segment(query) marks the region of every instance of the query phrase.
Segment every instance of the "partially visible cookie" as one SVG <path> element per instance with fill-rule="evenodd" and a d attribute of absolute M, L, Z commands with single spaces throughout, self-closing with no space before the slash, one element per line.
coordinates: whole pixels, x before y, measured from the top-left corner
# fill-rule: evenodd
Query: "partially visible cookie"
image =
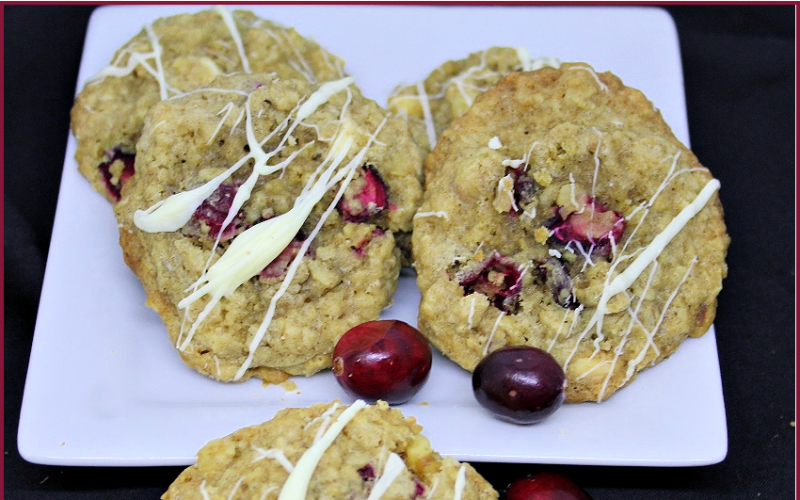
<path fill-rule="evenodd" d="M 432 450 L 429 440 L 420 433 L 422 429 L 413 418 L 405 418 L 400 411 L 380 402 L 376 405 L 366 405 L 358 401 L 349 407 L 338 403 L 318 404 L 306 409 L 288 409 L 280 411 L 273 419 L 262 424 L 239 430 L 228 436 L 210 442 L 199 451 L 196 463 L 183 471 L 164 494 L 162 500 L 200 500 L 300 498 L 311 500 L 361 498 L 365 499 L 490 500 L 498 498 L 498 492 L 468 464 L 442 457 Z"/>
<path fill-rule="evenodd" d="M 421 174 L 423 151 L 413 141 L 407 120 L 389 114 L 374 102 L 363 97 L 350 77 L 316 86 L 302 80 L 255 74 L 220 76 L 208 88 L 155 104 L 148 113 L 137 152 L 137 174 L 123 187 L 123 197 L 115 208 L 125 260 L 142 282 L 147 294 L 147 304 L 159 313 L 182 359 L 197 371 L 221 381 L 238 381 L 253 377 L 277 383 L 292 375 L 309 375 L 330 366 L 332 350 L 341 335 L 357 324 L 377 318 L 394 293 L 400 268 L 400 257 L 393 234 L 412 229 L 412 218 L 422 197 Z"/>
<path fill-rule="evenodd" d="M 212 10 L 161 18 L 149 25 L 117 51 L 110 65 L 89 80 L 77 97 L 71 113 L 71 127 L 77 141 L 76 159 L 81 173 L 90 180 L 95 189 L 112 202 L 118 201 L 122 184 L 133 174 L 136 149 L 146 111 L 157 102 L 186 93 L 208 84 L 219 75 L 235 73 L 272 73 L 283 78 L 301 78 L 313 83 L 342 78 L 344 63 L 314 42 L 299 35 L 296 31 L 259 18 L 248 11 L 229 11 L 222 6 Z"/>
<path fill-rule="evenodd" d="M 422 120 L 426 124 L 428 144 L 432 147 L 436 140 L 453 119 L 464 114 L 478 95 L 492 86 L 503 77 L 513 71 L 530 71 L 546 66 L 558 66 L 559 61 L 551 57 L 531 58 L 529 52 L 523 48 L 493 47 L 485 50 L 473 53 L 464 59 L 448 61 L 432 71 L 426 79 L 413 85 L 398 87 L 389 99 L 389 107 L 392 111 Z"/>
<path fill-rule="evenodd" d="M 469 111 L 446 129 L 427 160 L 425 200 L 414 220 L 413 248 L 421 299 L 419 329 L 446 355 L 470 371 L 488 353 L 506 345 L 530 345 L 547 350 L 564 366 L 568 379 L 567 402 L 602 401 L 633 380 L 638 372 L 670 356 L 687 337 L 703 335 L 712 324 L 726 268 L 725 257 L 729 241 L 717 192 L 720 184 L 689 150 L 676 139 L 658 111 L 640 91 L 627 87 L 612 73 L 597 73 L 585 63 L 511 74 L 477 98 Z"/>

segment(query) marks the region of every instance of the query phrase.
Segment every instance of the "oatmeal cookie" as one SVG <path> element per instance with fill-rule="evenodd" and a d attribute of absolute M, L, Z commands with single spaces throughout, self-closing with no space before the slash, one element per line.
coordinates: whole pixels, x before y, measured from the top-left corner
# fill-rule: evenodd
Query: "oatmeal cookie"
<path fill-rule="evenodd" d="M 597 73 L 587 64 L 575 63 L 529 72 L 512 73 L 476 99 L 469 111 L 447 128 L 427 159 L 426 195 L 414 224 L 413 247 L 421 299 L 419 327 L 435 346 L 467 370 L 472 370 L 484 355 L 505 345 L 529 345 L 548 350 L 563 366 L 568 377 L 567 402 L 601 401 L 633 380 L 638 372 L 667 358 L 687 337 L 704 335 L 713 322 L 722 281 L 727 272 L 725 257 L 729 241 L 717 192 L 719 184 L 689 149 L 678 141 L 657 110 L 640 91 L 627 87 L 611 73 Z"/>
<path fill-rule="evenodd" d="M 77 97 L 71 112 L 71 127 L 77 142 L 76 159 L 80 173 L 91 181 L 94 188 L 113 203 L 119 201 L 121 185 L 134 173 L 136 149 L 146 111 L 157 102 L 183 94 L 208 84 L 219 75 L 235 73 L 272 73 L 285 78 L 302 78 L 314 83 L 343 78 L 343 62 L 312 41 L 299 35 L 296 31 L 259 18 L 248 11 L 229 11 L 222 6 L 212 10 L 161 18 L 149 25 L 117 51 L 110 65 L 91 78 Z"/>
<path fill-rule="evenodd" d="M 199 451 L 196 463 L 183 471 L 164 494 L 162 500 L 205 500 L 282 498 L 331 499 L 363 498 L 368 499 L 399 499 L 422 498 L 433 500 L 459 498 L 463 500 L 495 500 L 499 495 L 484 478 L 469 464 L 442 457 L 432 450 L 430 442 L 420 433 L 422 429 L 413 418 L 405 418 L 401 412 L 381 402 L 371 406 L 358 401 L 348 407 L 338 403 L 318 404 L 308 408 L 282 410 L 273 419 L 262 424 L 242 429 L 226 437 L 212 441 Z"/>
<path fill-rule="evenodd" d="M 115 208 L 125 260 L 144 285 L 148 305 L 160 313 L 174 345 L 187 365 L 220 381 L 240 381 L 253 376 L 276 383 L 292 375 L 309 375 L 330 366 L 332 350 L 341 335 L 357 324 L 377 318 L 394 293 L 401 264 L 393 233 L 411 230 L 413 214 L 421 201 L 422 150 L 413 142 L 406 120 L 390 115 L 374 102 L 363 97 L 350 77 L 314 86 L 300 79 L 275 78 L 271 75 L 241 74 L 218 77 L 208 88 L 154 105 L 147 115 L 137 150 L 137 172 L 123 188 L 123 197 Z"/>
<path fill-rule="evenodd" d="M 446 62 L 431 72 L 425 80 L 409 86 L 399 86 L 389 99 L 389 107 L 392 111 L 423 121 L 426 126 L 426 138 L 431 147 L 453 119 L 464 114 L 478 95 L 495 84 L 503 77 L 513 71 L 530 71 L 546 66 L 558 66 L 560 61 L 551 57 L 531 58 L 526 48 L 492 47 L 491 48 L 470 54 L 467 58 Z"/>

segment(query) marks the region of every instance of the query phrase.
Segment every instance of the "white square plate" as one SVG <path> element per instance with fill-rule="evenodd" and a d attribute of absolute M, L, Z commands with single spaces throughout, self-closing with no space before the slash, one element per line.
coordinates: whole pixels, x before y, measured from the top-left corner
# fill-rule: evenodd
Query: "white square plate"
<path fill-rule="evenodd" d="M 78 173 L 74 162 L 75 140 L 70 135 L 23 402 L 18 441 L 21 455 L 31 462 L 59 465 L 184 465 L 193 463 L 196 451 L 209 440 L 270 418 L 283 407 L 306 406 L 339 398 L 348 401 L 329 372 L 296 380 L 297 391 L 252 382 L 222 385 L 185 368 L 175 352 L 157 315 L 145 307 L 142 287 L 123 262 L 112 209 Z M 660 110 L 681 141 L 689 144 L 678 37 L 667 13 L 655 8 L 382 6 L 256 5 L 247 7 L 263 17 L 295 28 L 346 60 L 348 69 L 366 95 L 383 104 L 396 84 L 417 82 L 440 64 L 492 46 L 526 47 L 533 56 L 554 56 L 564 61 L 586 61 L 600 71 L 611 70 L 630 86 L 642 89 Z M 567 405 L 542 424 L 522 428 L 492 418 L 472 397 L 469 374 L 437 355 L 428 385 L 401 410 L 417 417 L 437 452 L 466 461 L 668 466 L 702 465 L 720 462 L 727 454 L 727 432 L 714 330 L 701 338 L 688 340 L 673 357 L 641 374 L 637 381 L 602 404 Z M 141 5 L 102 7 L 93 14 L 88 30 L 77 88 L 111 60 L 114 51 L 155 18 L 206 7 Z M 415 324 L 419 295 L 412 275 L 403 275 L 393 306 L 384 315 Z"/>

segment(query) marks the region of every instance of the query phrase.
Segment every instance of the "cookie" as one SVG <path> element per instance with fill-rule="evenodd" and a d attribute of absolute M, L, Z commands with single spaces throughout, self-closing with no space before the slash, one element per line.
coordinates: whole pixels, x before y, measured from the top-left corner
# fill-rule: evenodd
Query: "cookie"
<path fill-rule="evenodd" d="M 226 437 L 212 441 L 199 451 L 196 463 L 183 471 L 164 494 L 162 500 L 194 499 L 203 500 L 284 498 L 329 499 L 361 498 L 370 499 L 431 499 L 494 500 L 499 494 L 468 464 L 437 455 L 413 418 L 405 418 L 401 412 L 381 402 L 372 406 L 357 401 L 349 407 L 338 403 L 318 404 L 308 408 L 282 410 L 269 422 L 239 430 Z"/>
<path fill-rule="evenodd" d="M 439 350 L 469 371 L 489 352 L 507 345 L 530 345 L 549 351 L 564 368 L 568 379 L 567 402 L 602 401 L 633 380 L 638 372 L 669 357 L 687 337 L 703 335 L 712 324 L 722 281 L 727 272 L 725 257 L 729 241 L 717 192 L 719 184 L 689 149 L 678 141 L 655 107 L 640 91 L 627 87 L 613 74 L 595 72 L 589 65 L 577 63 L 511 74 L 477 98 L 469 111 L 447 128 L 426 161 L 428 176 L 423 204 L 414 219 L 413 248 L 421 299 L 419 328 Z"/>
<path fill-rule="evenodd" d="M 343 78 L 343 62 L 312 41 L 299 35 L 296 31 L 259 18 L 248 11 L 230 11 L 222 6 L 212 10 L 161 18 L 150 24 L 118 50 L 109 65 L 91 78 L 76 98 L 71 114 L 71 127 L 77 142 L 75 157 L 79 170 L 92 184 L 95 189 L 112 202 L 119 201 L 121 185 L 135 172 L 136 143 L 140 135 L 146 111 L 157 102 L 181 95 L 208 84 L 219 75 L 235 73 L 270 72 L 284 78 L 302 78 L 314 83 Z"/>
<path fill-rule="evenodd" d="M 183 361 L 200 372 L 221 381 L 240 381 L 254 376 L 270 382 L 281 382 L 291 375 L 310 375 L 330 366 L 332 351 L 339 337 L 356 324 L 376 319 L 395 291 L 401 262 L 393 233 L 412 229 L 412 218 L 423 196 L 420 178 L 424 151 L 413 142 L 407 120 L 387 114 L 378 104 L 362 96 L 350 77 L 314 86 L 303 80 L 239 74 L 217 78 L 208 88 L 155 104 L 147 115 L 137 150 L 137 173 L 124 185 L 122 199 L 115 207 L 124 259 L 141 281 L 147 294 L 147 304 L 159 313 Z"/>
<path fill-rule="evenodd" d="M 448 61 L 432 71 L 426 79 L 413 85 L 397 87 L 389 99 L 389 107 L 392 111 L 417 119 L 423 120 L 426 126 L 426 138 L 431 148 L 435 143 L 437 138 L 453 119 L 464 114 L 478 95 L 495 84 L 504 76 L 513 71 L 533 70 L 546 66 L 558 66 L 559 61 L 552 57 L 532 58 L 527 50 L 522 48 L 494 47 L 470 54 L 467 58 Z"/>

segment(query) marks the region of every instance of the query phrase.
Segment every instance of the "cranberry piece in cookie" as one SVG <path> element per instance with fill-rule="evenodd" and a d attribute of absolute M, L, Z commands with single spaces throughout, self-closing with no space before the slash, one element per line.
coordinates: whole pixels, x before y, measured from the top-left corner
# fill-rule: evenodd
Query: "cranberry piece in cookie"
<path fill-rule="evenodd" d="M 105 153 L 109 160 L 98 165 L 98 167 L 107 191 L 113 200 L 118 202 L 121 198 L 121 190 L 123 185 L 135 172 L 134 166 L 135 162 L 135 154 L 123 152 L 121 147 L 117 146 Z"/>
<path fill-rule="evenodd" d="M 238 233 L 242 219 L 241 214 L 237 214 L 223 231 L 222 226 L 231 208 L 234 197 L 238 188 L 237 186 L 222 184 L 197 208 L 192 216 L 208 228 L 208 235 L 212 238 L 217 238 L 222 231 L 222 235 L 219 241 L 227 241 L 231 239 Z"/>
<path fill-rule="evenodd" d="M 521 288 L 522 271 L 511 259 L 502 255 L 495 251 L 475 268 L 457 273 L 458 282 L 464 289 L 466 295 L 476 292 L 486 295 L 494 306 L 507 313 L 515 312 L 518 304 Z"/>
<path fill-rule="evenodd" d="M 587 250 L 607 246 L 612 239 L 618 243 L 625 229 L 625 220 L 621 213 L 611 210 L 591 197 L 586 196 L 581 210 L 571 212 L 560 220 L 552 227 L 553 235 L 558 241 L 565 243 L 575 242 Z M 560 215 L 564 212 L 559 210 Z"/>
<path fill-rule="evenodd" d="M 282 252 L 268 265 L 263 269 L 259 275 L 260 279 L 279 278 L 285 276 L 289 266 L 297 255 L 304 241 L 297 236 L 296 236 Z"/>
<path fill-rule="evenodd" d="M 365 222 L 371 217 L 381 212 L 389 207 L 387 191 L 387 186 L 375 167 L 368 165 L 362 168 L 363 175 L 352 181 L 337 207 L 344 219 L 350 222 Z"/>

